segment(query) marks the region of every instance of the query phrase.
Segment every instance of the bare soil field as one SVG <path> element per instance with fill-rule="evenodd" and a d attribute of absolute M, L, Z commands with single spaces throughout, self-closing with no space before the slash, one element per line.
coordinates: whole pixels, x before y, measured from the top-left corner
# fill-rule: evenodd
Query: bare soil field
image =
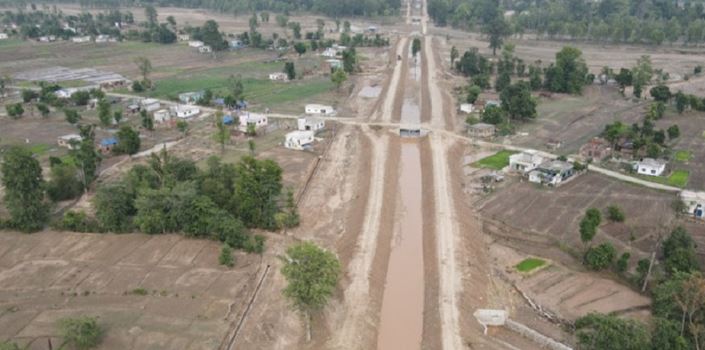
<path fill-rule="evenodd" d="M 674 154 L 678 151 L 686 151 L 690 152 L 691 158 L 687 161 L 679 161 L 672 159 L 670 167 L 674 169 L 681 169 L 689 171 L 689 179 L 686 188 L 701 191 L 705 190 L 705 113 L 693 111 L 688 111 L 681 115 L 671 112 L 667 113 L 665 117 L 656 122 L 657 128 L 666 129 L 673 125 L 677 125 L 680 131 L 680 135 L 671 146 Z"/>
<path fill-rule="evenodd" d="M 80 234 L 48 231 L 31 235 L 8 233 L 0 234 L 0 308 L 4 310 L 0 316 L 0 338 L 16 340 L 23 344 L 32 344 L 30 349 L 44 349 L 48 338 L 52 338 L 54 344 L 58 344 L 56 322 L 60 318 L 81 315 L 97 316 L 107 330 L 103 344 L 104 348 L 121 349 L 171 348 L 194 349 L 217 348 L 230 324 L 243 314 L 246 298 L 251 293 L 261 267 L 261 257 L 236 253 L 236 268 L 228 269 L 218 265 L 219 243 L 200 240 L 193 240 L 174 235 L 151 236 L 138 234 L 118 235 Z"/>

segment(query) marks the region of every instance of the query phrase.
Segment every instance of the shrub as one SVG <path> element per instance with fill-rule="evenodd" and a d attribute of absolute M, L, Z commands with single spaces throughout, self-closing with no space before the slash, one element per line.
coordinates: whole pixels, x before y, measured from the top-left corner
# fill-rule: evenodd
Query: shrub
<path fill-rule="evenodd" d="M 98 324 L 96 318 L 88 317 L 81 317 L 77 318 L 68 318 L 60 320 L 59 323 L 60 333 L 65 344 L 73 347 L 73 348 L 81 350 L 95 348 L 100 344 L 103 334 L 103 330 Z"/>
<path fill-rule="evenodd" d="M 232 250 L 230 246 L 226 244 L 225 243 L 222 247 L 221 252 L 219 258 L 219 263 L 222 265 L 229 267 L 233 267 L 234 265 L 234 259 L 232 255 Z"/>
<path fill-rule="evenodd" d="M 609 220 L 613 222 L 624 222 L 625 218 L 625 215 L 620 207 L 615 205 L 612 205 L 607 207 L 607 215 Z"/>
<path fill-rule="evenodd" d="M 88 218 L 86 213 L 82 211 L 67 211 L 58 225 L 59 229 L 76 232 L 94 232 L 98 231 L 97 223 L 93 221 Z"/>
<path fill-rule="evenodd" d="M 245 242 L 242 248 L 249 253 L 254 253 L 261 254 L 264 252 L 264 248 L 265 236 L 259 235 L 250 236 Z"/>
<path fill-rule="evenodd" d="M 603 243 L 596 247 L 589 248 L 584 257 L 584 264 L 589 268 L 596 271 L 602 270 L 606 268 L 611 265 L 616 255 L 616 251 L 614 247 L 609 243 Z"/>
<path fill-rule="evenodd" d="M 628 263 L 630 258 L 630 253 L 626 252 L 624 252 L 620 257 L 616 263 L 616 267 L 617 271 L 622 273 L 626 271 L 628 267 Z"/>

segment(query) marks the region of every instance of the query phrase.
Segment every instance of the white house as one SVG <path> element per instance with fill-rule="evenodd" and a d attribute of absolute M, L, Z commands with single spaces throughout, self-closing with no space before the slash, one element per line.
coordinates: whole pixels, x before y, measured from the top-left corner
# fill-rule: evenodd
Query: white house
<path fill-rule="evenodd" d="M 90 36 L 76 36 L 72 38 L 72 42 L 77 43 L 83 43 L 90 42 L 91 38 Z"/>
<path fill-rule="evenodd" d="M 158 110 L 160 107 L 160 102 L 155 99 L 149 98 L 141 101 L 141 108 L 148 112 L 152 112 Z"/>
<path fill-rule="evenodd" d="M 338 69 L 343 68 L 343 64 L 341 60 L 339 59 L 332 59 L 334 58 L 330 59 L 325 60 L 325 61 L 331 69 Z"/>
<path fill-rule="evenodd" d="M 325 120 L 318 118 L 302 117 L 297 120 L 297 126 L 298 130 L 303 131 L 311 131 L 316 132 L 325 128 Z"/>
<path fill-rule="evenodd" d="M 39 39 L 40 42 L 52 42 L 56 41 L 56 36 L 54 35 L 51 35 L 47 36 L 41 36 Z"/>
<path fill-rule="evenodd" d="M 268 120 L 265 115 L 261 114 L 247 112 L 239 115 L 239 129 L 244 132 L 247 131 L 248 125 L 254 125 L 256 131 L 257 130 L 268 125 Z"/>
<path fill-rule="evenodd" d="M 535 183 L 543 184 L 553 186 L 557 186 L 565 180 L 574 175 L 574 168 L 572 164 L 564 161 L 556 160 L 552 160 L 541 164 L 533 170 L 529 171 L 529 181 Z"/>
<path fill-rule="evenodd" d="M 96 37 L 95 40 L 96 43 L 105 43 L 111 41 L 113 41 L 110 35 L 101 34 Z"/>
<path fill-rule="evenodd" d="M 181 41 L 189 41 L 190 39 L 190 35 L 186 34 L 182 34 L 178 35 L 178 40 Z"/>
<path fill-rule="evenodd" d="M 189 47 L 198 48 L 204 46 L 204 43 L 201 41 L 193 40 L 195 41 L 189 41 L 189 44 L 188 42 Z"/>
<path fill-rule="evenodd" d="M 296 130 L 298 131 L 293 131 L 286 134 L 284 146 L 287 148 L 297 150 L 302 150 L 313 143 L 314 139 L 314 131 L 304 131 Z"/>
<path fill-rule="evenodd" d="M 530 150 L 511 155 L 509 161 L 509 166 L 512 171 L 518 172 L 522 174 L 525 174 L 536 168 L 546 160 L 543 156 L 539 155 L 537 151 L 533 150 Z"/>
<path fill-rule="evenodd" d="M 281 72 L 278 72 L 274 73 L 270 73 L 269 75 L 269 79 L 272 81 L 287 81 L 288 79 L 288 75 L 285 73 Z"/>
<path fill-rule="evenodd" d="M 161 109 L 154 112 L 153 117 L 154 121 L 158 123 L 162 123 L 171 120 L 171 115 L 169 111 L 165 109 Z"/>
<path fill-rule="evenodd" d="M 197 115 L 200 113 L 200 109 L 198 107 L 191 105 L 178 105 L 172 109 L 173 112 L 177 118 L 187 119 Z"/>
<path fill-rule="evenodd" d="M 664 171 L 666 166 L 666 162 L 662 160 L 658 160 L 651 158 L 644 158 L 638 162 L 637 161 L 634 167 L 638 174 L 653 176 L 660 176 Z"/>
<path fill-rule="evenodd" d="M 7 33 L 1 32 L 0 33 L 0 40 L 8 39 L 9 37 Z"/>
<path fill-rule="evenodd" d="M 334 48 L 330 47 L 332 48 L 326 48 L 323 53 L 321 53 L 322 56 L 330 58 L 334 58 L 337 57 L 338 53 L 338 50 Z"/>
<path fill-rule="evenodd" d="M 203 45 L 203 46 L 198 47 L 198 52 L 201 53 L 210 53 L 212 52 L 212 48 L 211 47 L 207 45 Z"/>
<path fill-rule="evenodd" d="M 67 134 L 69 135 L 65 135 L 58 137 L 57 142 L 58 145 L 62 147 L 66 147 L 71 150 L 74 149 L 74 144 L 80 143 L 82 141 L 82 137 L 80 135 L 76 134 Z"/>
<path fill-rule="evenodd" d="M 685 190 L 680 193 L 681 200 L 686 204 L 686 212 L 698 219 L 705 219 L 705 192 L 701 192 L 689 191 Z"/>
<path fill-rule="evenodd" d="M 472 113 L 474 110 L 474 105 L 469 103 L 464 103 L 460 105 L 460 111 L 466 113 Z"/>
<path fill-rule="evenodd" d="M 332 115 L 334 115 L 335 111 L 333 107 L 331 106 L 316 104 L 307 104 L 305 107 L 305 113 L 308 114 Z"/>

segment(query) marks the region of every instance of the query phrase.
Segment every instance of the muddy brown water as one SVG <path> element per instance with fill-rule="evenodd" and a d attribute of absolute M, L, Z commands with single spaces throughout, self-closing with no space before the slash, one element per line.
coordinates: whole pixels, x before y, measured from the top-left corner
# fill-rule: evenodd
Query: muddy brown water
<path fill-rule="evenodd" d="M 420 349 L 421 345 L 423 324 L 424 278 L 423 245 L 422 198 L 422 188 L 420 147 L 418 139 L 411 139 L 402 141 L 399 187 L 402 210 L 393 240 L 386 277 L 377 343 L 377 349 Z"/>

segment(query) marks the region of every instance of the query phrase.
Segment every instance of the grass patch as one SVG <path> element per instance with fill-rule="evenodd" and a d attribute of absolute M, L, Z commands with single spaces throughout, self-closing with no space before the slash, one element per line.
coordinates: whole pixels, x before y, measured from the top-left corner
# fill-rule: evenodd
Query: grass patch
<path fill-rule="evenodd" d="M 521 272 L 529 272 L 533 270 L 546 264 L 546 261 L 541 259 L 535 258 L 527 258 L 522 261 L 518 264 L 516 265 L 516 269 Z"/>
<path fill-rule="evenodd" d="M 27 147 L 28 150 L 34 154 L 40 156 L 47 152 L 51 147 L 49 146 L 51 145 L 43 144 L 32 144 L 31 146 Z"/>
<path fill-rule="evenodd" d="M 144 296 L 148 295 L 148 291 L 146 289 L 142 288 L 135 288 L 137 289 L 133 289 L 130 293 L 136 295 Z"/>
<path fill-rule="evenodd" d="M 491 156 L 482 159 L 472 164 L 474 167 L 483 168 L 487 168 L 491 169 L 500 170 L 509 165 L 509 157 L 516 152 L 505 150 L 503 150 Z"/>
<path fill-rule="evenodd" d="M 692 154 L 690 151 L 684 150 L 678 150 L 680 151 L 676 151 L 674 157 L 676 161 L 685 162 L 686 162 L 692 159 Z"/>
<path fill-rule="evenodd" d="M 689 177 L 689 171 L 685 170 L 674 170 L 668 177 L 660 176 L 654 176 L 640 175 L 639 178 L 652 182 L 682 188 L 686 187 Z"/>

